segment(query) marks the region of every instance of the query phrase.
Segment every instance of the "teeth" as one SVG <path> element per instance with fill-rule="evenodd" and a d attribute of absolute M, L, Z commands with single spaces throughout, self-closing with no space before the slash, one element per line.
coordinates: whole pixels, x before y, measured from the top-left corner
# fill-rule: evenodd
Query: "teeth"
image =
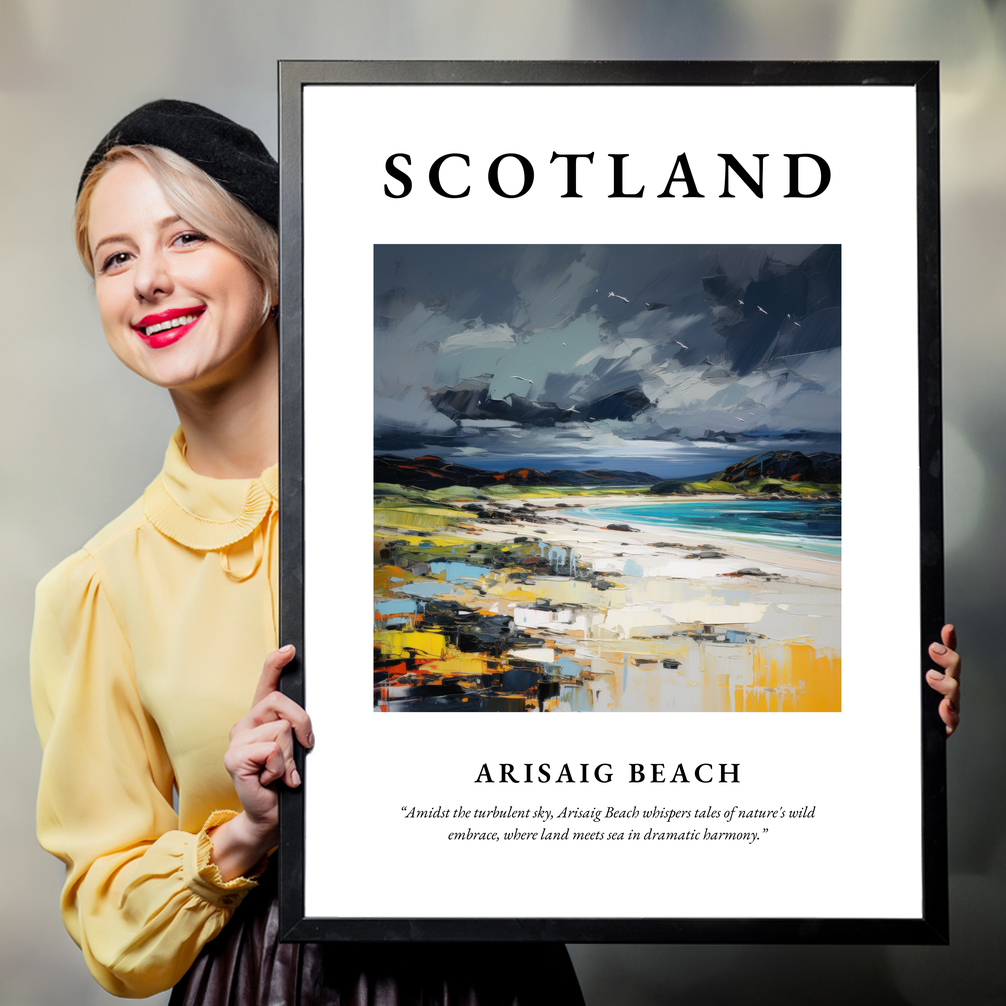
<path fill-rule="evenodd" d="M 188 324 L 196 320 L 199 314 L 191 314 L 172 319 L 146 328 L 143 330 L 145 337 L 149 337 L 159 332 L 178 327 Z"/>

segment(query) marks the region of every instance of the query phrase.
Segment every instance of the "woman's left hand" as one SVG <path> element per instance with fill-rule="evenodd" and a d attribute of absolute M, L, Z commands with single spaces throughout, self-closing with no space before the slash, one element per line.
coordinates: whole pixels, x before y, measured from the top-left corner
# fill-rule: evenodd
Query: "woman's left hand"
<path fill-rule="evenodd" d="M 941 643 L 932 643 L 929 648 L 930 658 L 944 670 L 929 669 L 926 676 L 928 685 L 943 696 L 939 706 L 939 714 L 946 727 L 946 736 L 950 736 L 958 726 L 960 717 L 960 684 L 961 662 L 960 655 L 956 652 L 957 640 L 954 626 L 949 624 L 944 626 L 941 632 Z"/>

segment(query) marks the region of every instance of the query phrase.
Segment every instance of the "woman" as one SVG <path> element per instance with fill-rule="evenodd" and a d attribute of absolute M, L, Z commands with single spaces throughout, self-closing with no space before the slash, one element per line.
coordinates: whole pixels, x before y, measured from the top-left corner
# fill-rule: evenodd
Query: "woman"
<path fill-rule="evenodd" d="M 277 843 L 277 785 L 300 785 L 293 759 L 293 740 L 313 745 L 310 717 L 276 689 L 280 674 L 293 655 L 291 646 L 276 650 L 278 386 L 277 267 L 278 174 L 276 164 L 254 133 L 198 105 L 159 100 L 128 115 L 104 138 L 84 169 L 75 213 L 78 252 L 92 274 L 105 337 L 118 358 L 141 377 L 169 390 L 181 423 L 169 445 L 163 470 L 137 502 L 46 577 L 39 586 L 32 646 L 32 696 L 44 753 L 38 808 L 39 842 L 67 865 L 62 901 L 63 920 L 99 984 L 118 996 L 147 996 L 176 985 L 172 1003 L 339 1003 L 380 998 L 383 1003 L 582 1003 L 574 972 L 561 944 L 501 949 L 483 945 L 336 946 L 279 944 L 270 853 Z"/>

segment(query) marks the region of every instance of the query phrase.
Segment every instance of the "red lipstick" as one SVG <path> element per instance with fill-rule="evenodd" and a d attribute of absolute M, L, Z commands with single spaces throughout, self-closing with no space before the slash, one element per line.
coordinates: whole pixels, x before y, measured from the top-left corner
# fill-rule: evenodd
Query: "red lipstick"
<path fill-rule="evenodd" d="M 132 326 L 135 333 L 151 348 L 161 348 L 177 342 L 193 328 L 205 310 L 205 306 L 200 305 L 186 308 L 176 308 L 145 316 Z M 177 323 L 182 319 L 190 319 L 182 324 Z"/>

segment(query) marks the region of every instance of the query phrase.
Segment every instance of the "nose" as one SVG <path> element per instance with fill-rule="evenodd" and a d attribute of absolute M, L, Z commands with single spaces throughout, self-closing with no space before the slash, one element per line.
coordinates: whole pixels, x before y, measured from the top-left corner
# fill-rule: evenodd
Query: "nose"
<path fill-rule="evenodd" d="M 173 293 L 173 283 L 170 273 L 169 264 L 165 255 L 158 249 L 153 249 L 140 255 L 133 273 L 135 295 L 138 301 L 154 302 Z"/>

